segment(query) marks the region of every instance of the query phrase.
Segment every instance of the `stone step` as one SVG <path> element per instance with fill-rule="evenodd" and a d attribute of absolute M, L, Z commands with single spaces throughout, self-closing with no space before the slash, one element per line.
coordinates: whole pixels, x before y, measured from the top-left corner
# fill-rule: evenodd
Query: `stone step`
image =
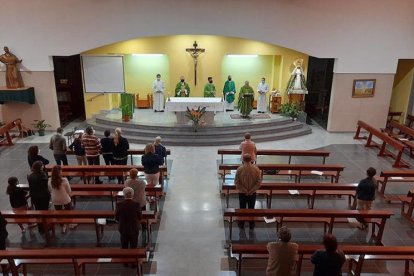
<path fill-rule="evenodd" d="M 239 144 L 242 139 L 243 141 L 243 135 L 234 135 L 230 137 L 226 136 L 219 135 L 213 138 L 209 137 L 205 138 L 199 135 L 195 135 L 189 136 L 185 138 L 180 138 L 163 135 L 161 130 L 158 135 L 162 136 L 162 140 L 164 145 L 169 146 L 181 146 L 185 145 L 192 146 L 209 146 L 232 145 Z M 275 133 L 266 134 L 262 134 L 253 132 L 252 134 L 255 142 L 262 142 L 279 140 L 291 138 L 309 134 L 312 132 L 309 126 L 304 125 L 304 126 L 298 129 Z M 127 138 L 130 143 L 136 143 L 140 144 L 153 143 L 155 135 L 151 137 L 139 136 L 132 136 L 124 134 L 124 137 Z M 103 136 L 103 131 L 98 131 L 97 129 L 96 134 L 99 136 Z"/>
<path fill-rule="evenodd" d="M 289 118 L 272 115 L 270 119 L 241 120 L 237 119 L 218 119 L 215 125 L 208 125 L 199 128 L 198 132 L 194 132 L 190 123 L 187 125 L 176 125 L 170 116 L 165 119 L 160 119 L 152 114 L 147 112 L 136 111 L 137 116 L 149 116 L 129 122 L 122 122 L 116 109 L 111 111 L 106 111 L 96 115 L 91 119 L 85 122 L 84 128 L 86 124 L 93 125 L 98 137 L 102 137 L 104 130 L 108 129 L 112 132 L 117 127 L 122 128 L 123 136 L 127 138 L 130 143 L 144 144 L 153 142 L 156 136 L 161 136 L 163 143 L 168 146 L 205 146 L 238 145 L 243 138 L 245 132 L 250 132 L 255 142 L 271 141 L 292 138 L 308 134 L 312 131 L 310 127 L 298 121 L 293 121 Z M 150 120 L 154 120 L 153 124 Z"/>
<path fill-rule="evenodd" d="M 196 134 L 191 126 L 182 127 L 178 127 L 174 130 L 167 130 L 163 128 L 153 129 L 147 129 L 143 127 L 135 126 L 137 127 L 132 128 L 130 126 L 122 128 L 123 135 L 130 136 L 140 136 L 153 138 L 159 135 L 161 131 L 163 137 L 172 136 L 179 138 L 184 138 L 197 136 L 201 135 L 205 137 L 215 138 L 217 136 L 243 136 L 246 131 L 246 128 L 230 129 L 202 128 L 200 128 Z M 302 123 L 292 122 L 288 124 L 264 126 L 260 125 L 251 126 L 248 131 L 254 135 L 258 134 L 258 133 L 262 134 L 278 132 L 282 132 L 290 130 L 299 129 L 303 127 Z M 98 123 L 94 125 L 95 130 L 104 131 L 109 127 L 105 124 Z M 113 129 L 114 128 L 109 128 L 112 132 Z"/>

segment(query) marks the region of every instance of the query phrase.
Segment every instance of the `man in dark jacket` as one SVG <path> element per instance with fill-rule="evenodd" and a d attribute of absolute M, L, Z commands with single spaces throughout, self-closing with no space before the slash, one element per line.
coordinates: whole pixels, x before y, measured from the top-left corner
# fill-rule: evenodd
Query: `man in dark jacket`
<path fill-rule="evenodd" d="M 357 187 L 356 192 L 357 202 L 358 206 L 357 210 L 370 210 L 372 206 L 372 204 L 375 199 L 375 194 L 377 187 L 377 183 L 374 177 L 376 174 L 376 170 L 371 167 L 367 169 L 367 178 L 364 179 L 360 181 Z M 366 221 L 362 220 L 361 225 L 357 226 L 362 230 L 364 230 L 368 228 L 368 223 L 367 225 Z"/>
<path fill-rule="evenodd" d="M 141 216 L 141 211 L 140 204 L 134 201 L 133 202 L 134 191 L 131 187 L 127 187 L 123 189 L 124 199 L 122 202 L 118 203 L 116 209 L 115 214 L 115 218 L 119 223 L 119 230 L 121 238 L 121 247 L 126 249 L 129 248 L 136 248 L 138 243 L 139 227 Z"/>

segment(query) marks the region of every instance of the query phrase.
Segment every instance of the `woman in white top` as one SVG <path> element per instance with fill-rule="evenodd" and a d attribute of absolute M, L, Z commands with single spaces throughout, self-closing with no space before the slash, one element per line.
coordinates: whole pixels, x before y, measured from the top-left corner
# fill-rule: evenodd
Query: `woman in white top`
<path fill-rule="evenodd" d="M 72 210 L 71 193 L 71 188 L 69 182 L 67 178 L 61 176 L 61 165 L 57 165 L 53 167 L 51 177 L 48 182 L 48 188 L 51 194 L 51 200 L 56 210 Z M 67 225 L 62 225 L 62 233 L 66 233 Z M 72 229 L 78 225 L 75 224 L 68 225 Z"/>

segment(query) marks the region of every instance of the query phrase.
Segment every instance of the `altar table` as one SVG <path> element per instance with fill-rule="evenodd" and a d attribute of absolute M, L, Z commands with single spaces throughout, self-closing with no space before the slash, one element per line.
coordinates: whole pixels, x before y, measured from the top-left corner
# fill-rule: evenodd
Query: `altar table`
<path fill-rule="evenodd" d="M 225 112 L 225 102 L 220 98 L 214 98 L 192 97 L 170 97 L 169 99 L 167 98 L 165 107 L 166 111 L 171 112 L 175 112 L 177 117 L 177 124 L 184 124 L 188 123 L 189 119 L 185 115 L 188 107 L 190 109 L 196 109 L 199 107 L 206 107 L 206 112 L 202 118 L 202 120 L 206 122 L 206 124 L 212 124 L 214 121 L 214 116 L 216 112 Z"/>

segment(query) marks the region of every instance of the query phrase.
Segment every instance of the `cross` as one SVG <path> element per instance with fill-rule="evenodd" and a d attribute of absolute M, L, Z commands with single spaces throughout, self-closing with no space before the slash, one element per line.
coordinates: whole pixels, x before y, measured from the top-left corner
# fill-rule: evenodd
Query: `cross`
<path fill-rule="evenodd" d="M 197 42 L 195 41 L 194 40 L 193 47 L 194 48 L 186 48 L 186 52 L 187 52 L 191 55 L 192 59 L 193 57 L 194 65 L 195 85 L 197 85 L 197 66 L 198 58 L 200 54 L 205 52 L 205 49 L 201 48 L 197 48 L 198 46 Z"/>

